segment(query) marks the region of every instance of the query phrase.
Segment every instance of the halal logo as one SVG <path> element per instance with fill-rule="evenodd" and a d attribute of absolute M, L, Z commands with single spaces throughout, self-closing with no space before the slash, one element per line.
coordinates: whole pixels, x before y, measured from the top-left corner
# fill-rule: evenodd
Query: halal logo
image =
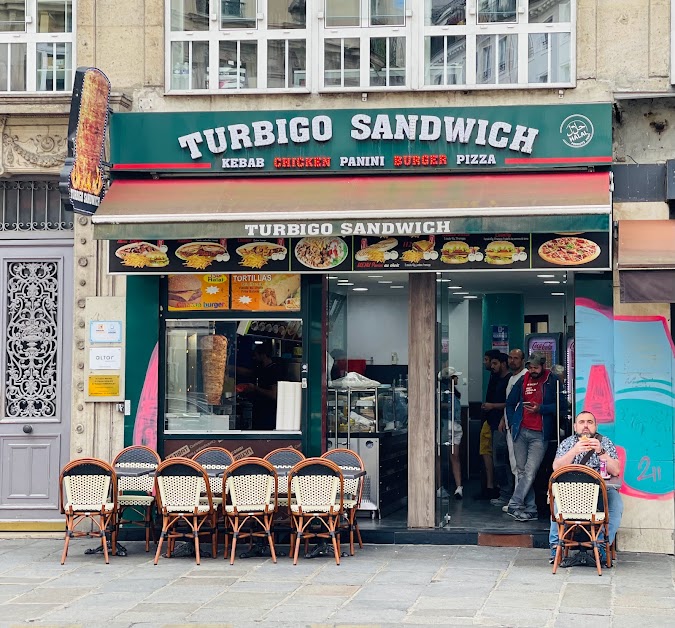
<path fill-rule="evenodd" d="M 585 116 L 578 114 L 573 114 L 564 119 L 560 128 L 560 132 L 563 137 L 563 142 L 568 146 L 572 148 L 581 148 L 589 144 L 593 137 L 594 133 L 594 128 L 590 119 Z"/>

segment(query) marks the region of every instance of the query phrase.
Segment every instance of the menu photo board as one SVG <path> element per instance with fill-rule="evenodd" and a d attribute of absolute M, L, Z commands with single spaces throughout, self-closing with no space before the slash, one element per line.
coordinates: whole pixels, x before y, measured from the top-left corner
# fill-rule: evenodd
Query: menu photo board
<path fill-rule="evenodd" d="M 302 238 L 256 239 L 237 238 L 182 241 L 109 241 L 109 270 L 110 274 L 162 274 L 241 273 L 245 271 L 263 274 L 356 271 L 429 271 L 506 269 L 511 270 L 547 269 L 551 268 L 610 269 L 611 250 L 609 231 L 576 233 L 531 233 L 453 234 L 414 236 L 315 236 Z"/>
<path fill-rule="evenodd" d="M 177 274 L 168 276 L 168 310 L 173 312 L 196 311 L 220 311 L 229 309 L 230 291 L 229 287 L 230 281 L 230 276 L 226 274 L 204 274 L 200 275 L 182 274 Z"/>
<path fill-rule="evenodd" d="M 246 311 L 293 312 L 299 312 L 301 303 L 300 298 L 301 278 L 299 274 L 274 274 L 255 273 L 251 274 L 235 274 L 231 276 L 232 309 Z"/>
<path fill-rule="evenodd" d="M 198 274 L 205 271 L 215 273 L 228 273 L 246 270 L 264 270 L 270 272 L 281 272 L 289 270 L 288 250 L 289 244 L 288 239 L 262 239 L 233 238 L 220 239 L 136 241 L 110 241 L 109 258 L 109 272 L 114 273 L 163 274 L 180 274 L 185 273 Z"/>

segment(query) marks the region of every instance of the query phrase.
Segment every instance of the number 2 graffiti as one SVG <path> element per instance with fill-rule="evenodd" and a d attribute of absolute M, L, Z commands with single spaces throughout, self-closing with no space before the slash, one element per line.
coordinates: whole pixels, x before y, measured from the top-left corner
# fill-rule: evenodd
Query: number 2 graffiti
<path fill-rule="evenodd" d="M 637 477 L 637 481 L 651 480 L 656 482 L 661 480 L 661 466 L 652 466 L 649 456 L 643 456 L 638 464 L 638 471 L 641 471 Z"/>

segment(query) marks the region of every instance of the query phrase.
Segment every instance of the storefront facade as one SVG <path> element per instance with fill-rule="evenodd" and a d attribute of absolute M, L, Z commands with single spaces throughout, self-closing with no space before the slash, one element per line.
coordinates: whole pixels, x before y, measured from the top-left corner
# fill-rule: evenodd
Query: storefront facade
<path fill-rule="evenodd" d="M 559 271 L 563 283 L 579 277 L 560 326 L 560 359 L 574 377 L 577 409 L 597 401 L 584 384 L 594 365 L 580 339 L 573 295 L 609 282 L 612 254 L 610 172 L 611 156 L 611 109 L 609 103 L 579 105 L 306 111 L 117 114 L 111 118 L 112 187 L 93 218 L 94 237 L 104 241 L 109 277 L 127 276 L 123 340 L 100 346 L 121 349 L 117 371 L 87 367 L 89 401 L 131 400 L 124 423 L 124 442 L 157 446 L 162 455 L 182 455 L 211 444 L 222 444 L 237 455 L 262 454 L 278 446 L 292 445 L 313 456 L 336 444 L 359 447 L 358 431 L 378 439 L 378 478 L 397 468 L 400 473 L 378 492 L 407 505 L 407 525 L 414 528 L 441 526 L 442 506 L 436 502 L 435 451 L 440 452 L 437 374 L 444 363 L 460 359 L 447 338 L 450 312 L 465 293 L 446 301 L 449 293 L 440 290 L 452 271 L 490 279 L 508 271 L 516 292 L 518 279 Z M 402 277 L 407 289 L 405 348 L 391 351 L 391 360 L 369 358 L 366 347 L 349 351 L 346 371 L 357 369 L 359 360 L 378 383 L 392 381 L 391 393 L 374 392 L 375 413 L 347 400 L 331 379 L 331 365 L 346 343 L 336 332 L 337 309 L 354 281 L 379 278 L 387 285 L 389 277 Z M 525 348 L 523 301 L 504 306 L 506 294 L 493 290 L 465 297 L 482 299 L 479 346 L 494 347 L 493 329 L 509 329 L 503 349 Z M 261 422 L 260 402 L 248 395 L 256 345 L 271 346 L 279 382 L 275 415 Z M 483 375 L 465 377 L 467 433 L 474 410 L 470 402 L 482 399 Z M 399 389 L 405 397 L 407 416 L 403 422 L 377 408 L 397 408 Z M 90 387 L 112 373 L 123 388 Z M 576 336 L 577 370 L 564 345 Z M 393 507 L 378 496 L 375 509 Z"/>

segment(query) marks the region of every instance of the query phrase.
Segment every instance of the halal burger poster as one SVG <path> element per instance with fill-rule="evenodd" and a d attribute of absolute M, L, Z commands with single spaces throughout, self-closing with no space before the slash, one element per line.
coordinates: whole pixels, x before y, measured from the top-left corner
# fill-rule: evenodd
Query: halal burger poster
<path fill-rule="evenodd" d="M 173 312 L 196 311 L 220 311 L 229 309 L 229 292 L 230 278 L 225 274 L 203 274 L 199 275 L 181 274 L 181 275 L 168 275 L 168 310 Z"/>

